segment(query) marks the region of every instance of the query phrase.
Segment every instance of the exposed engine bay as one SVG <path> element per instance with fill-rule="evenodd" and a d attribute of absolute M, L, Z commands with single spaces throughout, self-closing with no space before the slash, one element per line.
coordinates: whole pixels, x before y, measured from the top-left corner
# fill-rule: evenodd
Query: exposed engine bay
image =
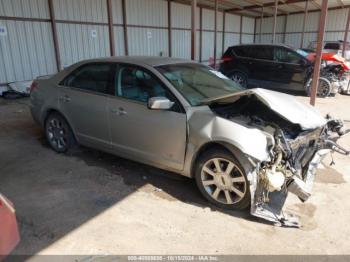
<path fill-rule="evenodd" d="M 324 156 L 333 151 L 346 155 L 350 152 L 337 144 L 337 139 L 349 132 L 350 130 L 345 130 L 342 121 L 326 116 L 326 124 L 315 128 L 306 129 L 299 125 L 288 120 L 273 110 L 255 95 L 241 97 L 233 103 L 214 103 L 210 105 L 211 110 L 219 116 L 250 128 L 255 128 L 264 132 L 268 140 L 269 159 L 266 161 L 256 161 L 255 170 L 256 178 L 250 180 L 251 198 L 251 214 L 285 226 L 300 226 L 296 217 L 288 217 L 282 213 L 282 209 L 289 192 L 297 195 L 302 202 L 306 201 L 310 196 L 316 170 L 318 165 L 322 160 Z"/>

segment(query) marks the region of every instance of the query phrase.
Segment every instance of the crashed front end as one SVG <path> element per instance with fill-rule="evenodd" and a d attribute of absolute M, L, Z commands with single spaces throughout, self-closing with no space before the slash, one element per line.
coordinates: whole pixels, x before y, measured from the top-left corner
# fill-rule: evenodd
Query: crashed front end
<path fill-rule="evenodd" d="M 297 218 L 283 214 L 282 209 L 289 192 L 296 194 L 303 203 L 310 197 L 317 167 L 325 156 L 332 150 L 346 155 L 350 153 L 337 144 L 336 140 L 349 131 L 343 131 L 343 123 L 328 116 L 325 118 L 321 117 L 309 108 L 296 101 L 292 97 L 278 94 L 274 92 L 257 89 L 244 94 L 230 102 L 220 101 L 211 105 L 211 109 L 218 115 L 251 129 L 257 129 L 264 133 L 268 142 L 267 152 L 268 157 L 264 160 L 258 160 L 248 156 L 253 167 L 252 171 L 247 175 L 250 182 L 251 202 L 251 214 L 278 224 L 288 226 L 300 226 Z M 288 108 L 294 105 L 298 108 Z"/>

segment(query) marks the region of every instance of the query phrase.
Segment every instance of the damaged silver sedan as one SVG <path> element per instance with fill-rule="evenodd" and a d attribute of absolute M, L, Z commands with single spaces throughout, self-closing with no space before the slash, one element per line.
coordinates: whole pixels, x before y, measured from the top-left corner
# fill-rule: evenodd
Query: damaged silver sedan
<path fill-rule="evenodd" d="M 31 89 L 31 109 L 33 117 L 44 128 L 48 142 L 54 150 L 61 153 L 70 150 L 77 143 L 194 178 L 200 191 L 209 201 L 223 208 L 242 209 L 250 207 L 252 215 L 285 225 L 298 225 L 296 221 L 284 216 L 282 210 L 288 192 L 295 193 L 303 202 L 309 198 L 317 166 L 325 155 L 332 150 L 345 154 L 350 154 L 335 141 L 348 131 L 343 131 L 343 123 L 328 116 L 324 118 L 313 108 L 297 101 L 292 96 L 261 89 L 246 90 L 217 71 L 200 64 L 180 59 L 141 57 L 122 57 L 91 60 L 78 63 L 53 76 L 39 78 L 33 82 Z"/>

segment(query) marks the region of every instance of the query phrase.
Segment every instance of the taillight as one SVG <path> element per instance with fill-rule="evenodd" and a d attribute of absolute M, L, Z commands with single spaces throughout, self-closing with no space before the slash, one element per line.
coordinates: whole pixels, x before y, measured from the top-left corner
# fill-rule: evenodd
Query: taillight
<path fill-rule="evenodd" d="M 229 62 L 233 60 L 233 58 L 229 56 L 224 56 L 221 58 L 221 62 Z"/>
<path fill-rule="evenodd" d="M 37 89 L 38 83 L 34 80 L 31 85 L 30 88 L 29 92 L 30 90 L 30 94 L 36 87 Z"/>

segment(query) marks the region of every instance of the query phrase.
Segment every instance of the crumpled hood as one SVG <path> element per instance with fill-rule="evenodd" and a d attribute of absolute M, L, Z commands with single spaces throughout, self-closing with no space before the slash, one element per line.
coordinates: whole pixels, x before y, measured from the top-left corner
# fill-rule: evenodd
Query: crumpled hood
<path fill-rule="evenodd" d="M 310 105 L 305 104 L 299 101 L 295 98 L 293 96 L 269 90 L 258 88 L 247 90 L 229 96 L 218 98 L 208 101 L 209 102 L 216 102 L 220 103 L 233 102 L 237 100 L 243 96 L 248 96 L 255 95 L 259 100 L 265 104 L 272 110 L 287 120 L 294 124 L 299 124 L 301 128 L 305 130 L 317 128 L 326 125 L 326 120 L 315 108 Z"/>

